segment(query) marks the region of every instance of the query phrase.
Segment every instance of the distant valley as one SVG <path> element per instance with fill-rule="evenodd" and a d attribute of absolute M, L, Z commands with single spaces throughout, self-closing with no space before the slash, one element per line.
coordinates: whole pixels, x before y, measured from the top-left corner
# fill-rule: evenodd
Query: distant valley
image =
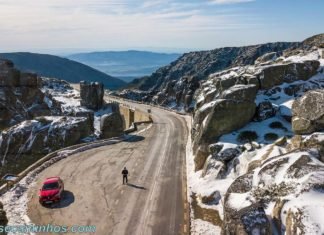
<path fill-rule="evenodd" d="M 69 59 L 74 60 L 92 67 L 100 71 L 123 80 L 126 82 L 131 82 L 135 78 L 137 78 L 145 76 L 150 75 L 158 69 L 163 66 L 165 66 L 178 59 L 182 55 L 174 53 L 172 54 L 141 51 L 129 50 L 131 51 L 116 51 L 98 52 L 84 53 L 74 54 L 66 57 Z"/>

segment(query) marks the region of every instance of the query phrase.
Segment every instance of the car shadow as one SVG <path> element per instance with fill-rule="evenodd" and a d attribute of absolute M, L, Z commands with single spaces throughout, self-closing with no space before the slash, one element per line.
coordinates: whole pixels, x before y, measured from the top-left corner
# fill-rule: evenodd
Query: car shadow
<path fill-rule="evenodd" d="M 146 190 L 147 190 L 145 187 L 133 184 L 129 183 L 127 183 L 127 186 L 132 187 L 137 189 Z"/>
<path fill-rule="evenodd" d="M 72 192 L 65 190 L 63 193 L 62 198 L 59 202 L 51 204 L 45 205 L 43 205 L 44 207 L 53 209 L 64 208 L 68 207 L 69 206 L 73 203 L 74 203 L 75 199 L 74 194 Z"/>
<path fill-rule="evenodd" d="M 124 142 L 137 142 L 142 141 L 146 138 L 145 137 L 136 135 L 127 135 L 130 137 L 126 139 L 125 138 Z"/>

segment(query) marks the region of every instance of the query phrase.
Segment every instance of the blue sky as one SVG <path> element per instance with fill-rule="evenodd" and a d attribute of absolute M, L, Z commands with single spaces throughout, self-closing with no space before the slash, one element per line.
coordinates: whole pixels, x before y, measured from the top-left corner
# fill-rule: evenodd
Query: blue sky
<path fill-rule="evenodd" d="M 184 51 L 206 49 L 210 49 L 227 46 L 238 46 L 277 41 L 299 41 L 315 34 L 324 33 L 324 0 L 318 0 L 178 0 L 27 0 L 0 0 L 0 33 L 1 51 L 23 51 L 65 53 L 80 51 L 140 49 L 158 51 Z"/>

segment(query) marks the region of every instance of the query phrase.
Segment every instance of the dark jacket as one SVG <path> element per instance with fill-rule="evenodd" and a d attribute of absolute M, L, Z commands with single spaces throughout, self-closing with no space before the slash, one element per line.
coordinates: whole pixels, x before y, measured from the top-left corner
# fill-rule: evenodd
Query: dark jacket
<path fill-rule="evenodd" d="M 124 169 L 122 172 L 123 175 L 128 175 L 128 170 Z"/>

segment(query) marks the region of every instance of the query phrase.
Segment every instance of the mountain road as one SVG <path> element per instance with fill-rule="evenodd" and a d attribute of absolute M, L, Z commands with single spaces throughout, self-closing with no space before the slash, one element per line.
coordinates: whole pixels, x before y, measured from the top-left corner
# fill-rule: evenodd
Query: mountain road
<path fill-rule="evenodd" d="M 30 200 L 28 204 L 28 215 L 33 223 L 39 225 L 55 224 L 60 226 L 85 225 L 96 226 L 96 234 L 102 235 L 113 234 L 152 234 L 156 235 L 179 234 L 189 234 L 188 209 L 186 187 L 186 146 L 188 135 L 188 131 L 185 118 L 174 113 L 157 108 L 139 104 L 130 103 L 133 107 L 144 110 L 151 109 L 154 123 L 147 125 L 145 131 L 130 134 L 127 140 L 111 145 L 88 150 L 71 156 L 58 162 L 44 170 L 37 178 L 34 186 L 29 189 L 28 194 Z M 62 178 L 65 184 L 65 190 L 62 201 L 51 206 L 45 207 L 39 204 L 37 193 L 44 179 L 53 176 L 58 176 Z M 129 172 L 128 184 L 123 185 L 121 171 L 126 166 Z"/>

